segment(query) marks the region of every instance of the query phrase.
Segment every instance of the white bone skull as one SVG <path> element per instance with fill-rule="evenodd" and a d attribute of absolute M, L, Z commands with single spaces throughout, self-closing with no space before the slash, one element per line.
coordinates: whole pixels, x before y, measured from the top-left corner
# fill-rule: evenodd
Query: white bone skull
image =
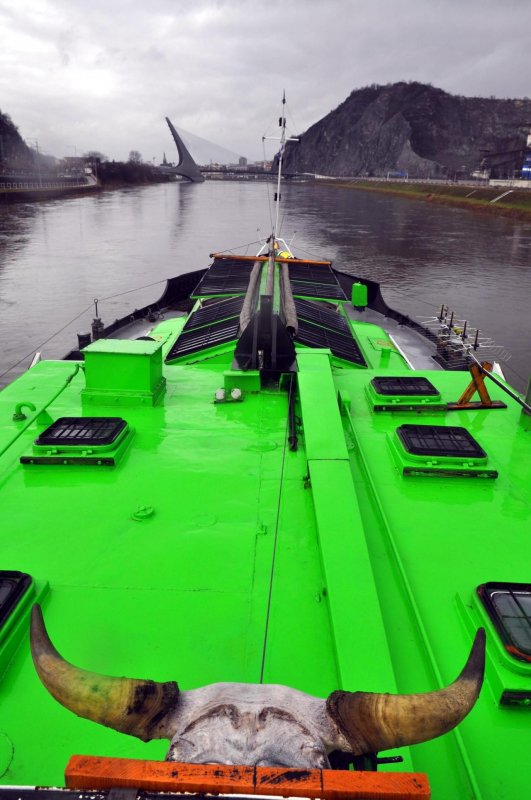
<path fill-rule="evenodd" d="M 176 683 L 103 676 L 77 668 L 65 661 L 54 648 L 45 629 L 40 606 L 32 609 L 31 648 L 37 672 L 44 685 L 57 700 L 76 714 L 146 741 L 155 738 L 170 739 L 167 760 L 202 763 L 309 768 L 330 768 L 329 753 L 340 751 L 357 756 L 426 741 L 441 735 L 455 727 L 473 707 L 482 685 L 485 653 L 485 632 L 478 631 L 467 663 L 458 678 L 449 687 L 423 694 L 397 695 L 362 692 L 335 691 L 325 700 L 284 686 L 234 683 L 219 683 L 181 692 Z"/>

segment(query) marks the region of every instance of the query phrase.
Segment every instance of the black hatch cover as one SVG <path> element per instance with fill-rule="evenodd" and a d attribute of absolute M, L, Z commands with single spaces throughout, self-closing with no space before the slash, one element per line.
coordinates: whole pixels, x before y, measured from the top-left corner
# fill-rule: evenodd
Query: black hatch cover
<path fill-rule="evenodd" d="M 124 419 L 117 417 L 60 417 L 35 440 L 35 445 L 44 445 L 57 447 L 68 446 L 99 446 L 112 444 L 127 425 Z"/>
<path fill-rule="evenodd" d="M 407 452 L 416 455 L 424 456 L 464 458 L 486 458 L 486 453 L 468 431 L 462 427 L 419 425 L 404 424 L 397 429 L 397 433 Z"/>
<path fill-rule="evenodd" d="M 427 378 L 415 376 L 407 376 L 393 377 L 377 377 L 372 379 L 371 383 L 376 392 L 380 395 L 389 396 L 438 396 L 439 392 L 436 388 Z"/>
<path fill-rule="evenodd" d="M 13 571 L 0 570 L 0 628 L 31 584 L 32 580 L 31 576 L 25 573 Z"/>

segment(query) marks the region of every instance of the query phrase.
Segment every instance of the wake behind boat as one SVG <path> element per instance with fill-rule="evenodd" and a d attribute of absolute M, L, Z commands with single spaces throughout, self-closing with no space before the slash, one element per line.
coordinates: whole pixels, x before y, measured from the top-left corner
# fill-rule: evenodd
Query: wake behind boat
<path fill-rule="evenodd" d="M 103 329 L 70 360 L 38 363 L 0 393 L 3 532 L 1 581 L 0 683 L 2 796 L 36 797 L 37 786 L 67 786 L 61 794 L 81 797 L 123 789 L 237 796 L 380 797 L 523 797 L 528 786 L 529 706 L 531 699 L 531 590 L 526 559 L 531 495 L 529 476 L 530 405 L 494 375 L 479 338 L 459 328 L 442 308 L 435 330 L 425 330 L 385 306 L 377 284 L 336 271 L 330 262 L 297 258 L 278 228 L 278 214 L 269 240 L 255 257 L 215 253 L 209 269 L 173 278 L 159 302 Z M 286 129 L 282 114 L 280 159 Z M 33 604 L 31 650 L 27 639 Z"/>

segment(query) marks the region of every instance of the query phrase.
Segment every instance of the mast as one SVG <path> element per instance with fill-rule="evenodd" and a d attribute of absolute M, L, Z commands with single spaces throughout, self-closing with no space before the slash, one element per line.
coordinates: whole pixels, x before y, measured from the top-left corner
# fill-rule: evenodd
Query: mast
<path fill-rule="evenodd" d="M 277 250 L 282 246 L 276 241 L 279 230 L 279 208 L 278 204 L 270 236 L 257 256 L 265 252 L 267 245 L 267 261 L 256 260 L 252 271 L 240 318 L 240 333 L 234 356 L 234 370 L 258 370 L 266 378 L 296 371 L 296 355 L 293 340 L 298 324 L 289 278 L 289 273 L 285 263 L 276 264 Z M 299 141 L 286 137 L 286 120 L 284 109 L 286 101 L 284 91 L 282 102 L 282 113 L 279 119 L 281 131 L 280 137 L 263 137 L 263 140 L 272 139 L 279 140 L 277 188 L 274 199 L 279 204 L 283 157 L 286 141 Z M 262 278 L 262 264 L 267 266 L 267 274 Z"/>
<path fill-rule="evenodd" d="M 279 230 L 279 218 L 281 194 L 280 192 L 282 172 L 282 165 L 286 139 L 286 128 L 285 105 L 286 101 L 285 96 L 285 91 L 284 89 L 282 101 L 282 112 L 278 122 L 281 129 L 280 144 L 278 164 L 277 189 L 275 194 L 276 208 L 275 220 L 272 235 L 272 244 L 274 249 L 276 236 Z"/>
<path fill-rule="evenodd" d="M 270 139 L 279 140 L 280 144 L 278 155 L 278 165 L 277 188 L 274 199 L 277 204 L 276 209 L 271 238 L 270 255 L 274 255 L 274 250 L 277 236 L 279 232 L 279 224 L 280 210 L 282 170 L 283 157 L 286 143 L 288 141 L 298 142 L 299 138 L 286 137 L 286 122 L 285 109 L 286 99 L 284 90 L 283 92 L 281 116 L 279 118 L 279 126 L 281 129 L 281 133 L 280 137 L 262 137 L 265 139 Z"/>

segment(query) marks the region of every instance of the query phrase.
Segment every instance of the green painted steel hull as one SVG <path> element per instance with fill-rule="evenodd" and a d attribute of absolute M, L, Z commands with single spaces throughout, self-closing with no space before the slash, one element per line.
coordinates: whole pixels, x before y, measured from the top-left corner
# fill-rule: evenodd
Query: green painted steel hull
<path fill-rule="evenodd" d="M 435 798 L 525 798 L 530 788 L 531 705 L 500 707 L 502 691 L 531 691 L 531 666 L 509 657 L 476 595 L 476 586 L 489 581 L 530 581 L 531 425 L 519 406 L 494 386 L 490 396 L 508 403 L 506 409 L 375 413 L 367 391 L 373 376 L 411 374 L 382 328 L 360 321 L 351 324 L 369 367 L 363 369 L 331 357 L 328 350 L 297 347 L 298 451 L 290 451 L 286 381 L 263 386 L 242 377 L 243 401 L 214 403 L 214 395 L 233 366 L 234 341 L 162 367 L 163 389 L 154 362 L 131 391 L 122 385 L 116 393 L 102 387 L 100 377 L 77 372 L 72 362 L 41 362 L 0 393 L 0 454 L 2 518 L 1 569 L 28 572 L 34 580 L 31 592 L 0 636 L 0 773 L 2 785 L 62 785 L 65 765 L 72 753 L 163 759 L 167 741 L 143 742 L 79 718 L 56 703 L 39 682 L 30 656 L 27 633 L 31 600 L 40 600 L 53 642 L 70 662 L 101 673 L 177 681 L 183 690 L 221 681 L 285 684 L 324 698 L 336 689 L 409 693 L 429 691 L 450 683 L 461 669 L 478 626 L 487 628 L 487 669 L 481 696 L 471 713 L 455 731 L 428 743 L 386 753 L 403 755 L 404 761 L 381 769 L 427 772 Z M 45 407 L 51 418 L 87 415 L 125 417 L 132 431 L 129 444 L 110 468 L 81 464 L 19 464 L 48 422 L 38 413 Z M 488 454 L 488 465 L 499 477 L 404 476 L 395 440 L 397 426 L 412 423 L 467 426 Z M 468 372 L 423 372 L 439 390 L 442 404 L 457 400 L 468 382 Z M 166 355 L 182 327 L 182 319 L 162 322 L 152 334 Z M 11 420 L 17 402 L 33 403 L 25 421 Z"/>

